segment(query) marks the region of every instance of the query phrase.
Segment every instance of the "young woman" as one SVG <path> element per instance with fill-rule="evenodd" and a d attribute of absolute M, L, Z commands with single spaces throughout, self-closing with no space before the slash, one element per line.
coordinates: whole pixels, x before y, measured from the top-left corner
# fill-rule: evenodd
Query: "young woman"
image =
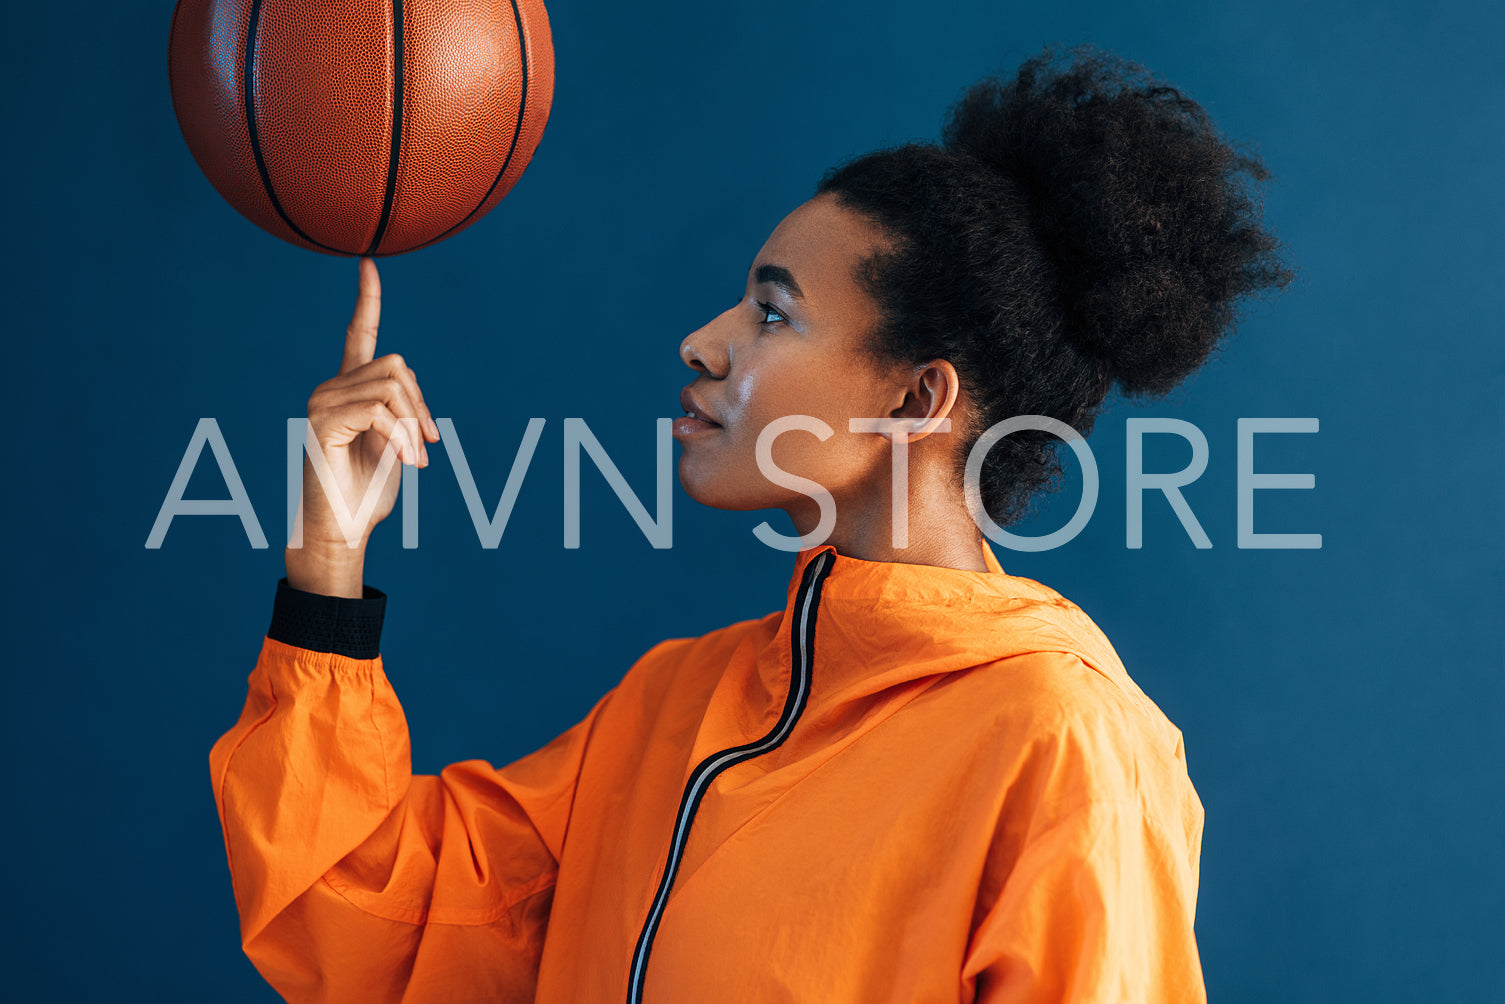
<path fill-rule="evenodd" d="M 986 431 L 1013 415 L 1047 416 L 1086 434 L 1109 389 L 1162 394 L 1198 368 L 1230 327 L 1237 299 L 1290 280 L 1245 188 L 1265 170 L 1220 141 L 1200 107 L 1135 67 L 1084 47 L 1063 67 L 1048 50 L 1008 78 L 981 81 L 952 108 L 940 142 L 885 149 L 834 168 L 777 227 L 752 262 L 743 299 L 683 340 L 679 355 L 695 373 L 682 398 L 680 479 L 690 496 L 713 507 L 786 509 L 804 540 L 780 611 L 651 649 L 578 723 L 541 750 L 502 768 L 468 760 L 433 776 L 412 776 L 404 717 L 377 652 L 386 596 L 362 582 L 362 548 L 347 547 L 318 472 L 305 461 L 302 547 L 291 549 L 242 716 L 210 757 L 246 952 L 282 995 L 294 1001 L 1180 1002 L 1206 999 L 1193 930 L 1203 809 L 1186 772 L 1180 733 L 1132 681 L 1106 638 L 1079 608 L 1043 584 L 1004 573 L 977 527 L 976 508 L 1006 527 L 1059 472 L 1052 435 L 1017 431 L 993 445 L 970 492 L 966 458 Z M 421 467 L 438 435 L 412 370 L 395 354 L 374 358 L 379 292 L 374 264 L 362 261 L 360 296 L 339 374 L 316 388 L 307 410 L 332 488 L 353 512 L 374 475 L 385 487 L 364 534 L 393 508 L 400 466 L 379 466 L 390 447 Z"/>

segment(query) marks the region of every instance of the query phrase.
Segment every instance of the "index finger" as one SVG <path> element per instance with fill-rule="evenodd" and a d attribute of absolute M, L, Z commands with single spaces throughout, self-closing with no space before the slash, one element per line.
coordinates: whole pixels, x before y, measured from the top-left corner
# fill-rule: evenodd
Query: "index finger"
<path fill-rule="evenodd" d="M 374 258 L 362 257 L 359 263 L 359 278 L 358 295 L 355 310 L 347 330 L 343 359 L 339 371 L 342 375 L 373 360 L 377 338 L 380 313 L 381 293 L 380 281 Z"/>

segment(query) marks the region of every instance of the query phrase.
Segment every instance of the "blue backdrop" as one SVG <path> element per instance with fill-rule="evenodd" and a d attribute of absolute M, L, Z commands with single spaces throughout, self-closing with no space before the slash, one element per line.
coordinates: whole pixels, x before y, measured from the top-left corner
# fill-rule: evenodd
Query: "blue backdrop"
<path fill-rule="evenodd" d="M 1167 401 L 1110 407 L 1090 440 L 1103 478 L 1095 518 L 1070 545 L 1036 555 L 999 550 L 1005 569 L 1052 584 L 1100 622 L 1137 680 L 1185 733 L 1191 775 L 1207 808 L 1197 932 L 1213 1001 L 1504 1001 L 1505 653 L 1501 639 L 1505 355 L 1501 337 L 1502 9 L 1488 2 L 981 3 L 616 3 L 558 0 L 550 8 L 559 77 L 548 131 L 528 173 L 493 215 L 454 240 L 384 264 L 383 351 L 405 354 L 437 415 L 453 418 L 487 507 L 495 506 L 528 417 L 548 422 L 501 547 L 482 549 L 441 446 L 422 475 L 421 546 L 403 550 L 396 515 L 375 535 L 365 577 L 390 595 L 382 655 L 408 711 L 417 771 L 476 756 L 502 764 L 535 749 L 579 718 L 649 645 L 778 608 L 791 560 L 751 536 L 766 514 L 705 511 L 676 490 L 671 550 L 654 550 L 588 464 L 581 548 L 562 547 L 562 419 L 583 417 L 645 500 L 651 500 L 654 419 L 678 414 L 679 339 L 734 300 L 761 241 L 836 159 L 885 143 L 936 135 L 942 111 L 966 84 L 1057 42 L 1093 41 L 1141 61 L 1203 103 L 1226 134 L 1253 146 L 1273 172 L 1265 213 L 1303 275 L 1283 297 L 1255 305 L 1225 353 Z M 12 558 L 6 613 L 4 957 L 15 1000 L 267 1001 L 273 996 L 243 956 L 205 758 L 237 714 L 282 571 L 285 423 L 337 367 L 355 285 L 355 262 L 295 250 L 247 224 L 210 189 L 181 140 L 168 97 L 164 57 L 172 3 L 84 3 L 11 8 L 3 37 L 4 381 L 20 429 L 3 502 Z M 1215 546 L 1197 550 L 1161 497 L 1147 495 L 1143 548 L 1125 547 L 1125 419 L 1184 418 L 1206 431 L 1211 463 L 1185 494 Z M 233 517 L 178 517 L 159 550 L 144 543 L 200 417 L 215 417 L 271 546 L 255 550 Z M 1322 533 L 1318 551 L 1237 548 L 1236 420 L 1258 416 L 1319 418 L 1319 433 L 1258 437 L 1257 470 L 1315 474 L 1315 490 L 1258 493 L 1257 530 Z M 1074 475 L 1029 531 L 1059 527 L 1076 507 Z M 1191 452 L 1172 437 L 1155 437 L 1146 466 L 1176 471 Z M 206 452 L 187 497 L 226 498 L 226 485 Z"/>

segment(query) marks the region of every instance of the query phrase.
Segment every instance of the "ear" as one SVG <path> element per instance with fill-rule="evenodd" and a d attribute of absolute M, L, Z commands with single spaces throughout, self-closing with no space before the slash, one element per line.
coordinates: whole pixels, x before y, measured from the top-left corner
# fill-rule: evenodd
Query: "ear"
<path fill-rule="evenodd" d="M 954 366 L 947 360 L 937 359 L 918 367 L 905 387 L 902 403 L 889 414 L 891 418 L 904 421 L 911 430 L 894 434 L 910 444 L 935 432 L 949 432 L 950 419 L 960 391 L 960 381 Z"/>

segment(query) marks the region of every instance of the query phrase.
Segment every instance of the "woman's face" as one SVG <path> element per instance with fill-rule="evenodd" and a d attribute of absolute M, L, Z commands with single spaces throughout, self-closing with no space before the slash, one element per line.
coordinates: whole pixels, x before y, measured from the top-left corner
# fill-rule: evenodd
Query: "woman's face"
<path fill-rule="evenodd" d="M 860 259 L 882 245 L 883 235 L 875 226 L 823 194 L 801 205 L 780 222 L 750 266 L 742 300 L 682 340 L 680 356 L 698 375 L 686 389 L 681 404 L 710 422 L 687 417 L 675 421 L 674 434 L 683 447 L 678 471 L 686 492 L 703 504 L 726 509 L 785 508 L 798 524 L 816 505 L 807 495 L 771 482 L 757 461 L 757 438 L 767 425 L 787 416 L 810 416 L 831 428 L 829 439 L 798 429 L 780 434 L 771 445 L 771 461 L 782 471 L 819 483 L 833 495 L 838 507 L 874 492 L 888 492 L 893 446 L 883 434 L 849 432 L 849 418 L 890 418 L 905 403 L 907 368 L 883 368 L 861 350 L 880 318 L 876 305 L 857 284 L 852 271 Z"/>

